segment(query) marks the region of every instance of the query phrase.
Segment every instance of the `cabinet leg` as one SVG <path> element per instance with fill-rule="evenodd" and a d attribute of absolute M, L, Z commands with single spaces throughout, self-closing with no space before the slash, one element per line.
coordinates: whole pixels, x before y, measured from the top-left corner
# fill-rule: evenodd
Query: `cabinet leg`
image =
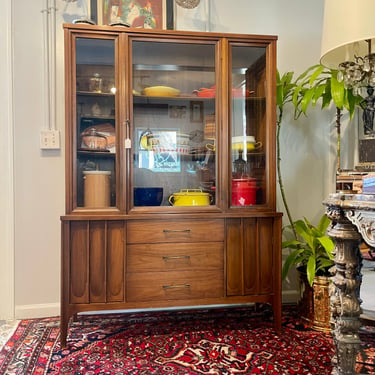
<path fill-rule="evenodd" d="M 67 337 L 68 329 L 69 317 L 64 313 L 62 313 L 60 319 L 60 339 L 61 349 L 66 348 L 67 344 Z"/>
<path fill-rule="evenodd" d="M 276 332 L 281 333 L 282 331 L 282 318 L 281 307 L 277 307 L 275 305 L 273 309 L 274 311 L 274 327 L 276 331 Z"/>
<path fill-rule="evenodd" d="M 282 314 L 281 303 L 275 302 L 274 302 L 270 304 L 272 308 L 273 312 L 274 327 L 277 332 L 281 334 L 282 328 Z M 264 306 L 264 303 L 255 302 L 254 307 L 254 311 L 257 312 L 261 312 L 262 310 L 262 306 Z"/>

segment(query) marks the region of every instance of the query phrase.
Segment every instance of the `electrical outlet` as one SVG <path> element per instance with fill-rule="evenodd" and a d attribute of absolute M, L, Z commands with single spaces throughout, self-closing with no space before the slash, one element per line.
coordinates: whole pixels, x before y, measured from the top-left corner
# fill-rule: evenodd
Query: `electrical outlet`
<path fill-rule="evenodd" d="M 43 149 L 60 149 L 60 134 L 59 130 L 57 130 L 45 129 L 41 131 L 40 136 L 40 148 Z"/>

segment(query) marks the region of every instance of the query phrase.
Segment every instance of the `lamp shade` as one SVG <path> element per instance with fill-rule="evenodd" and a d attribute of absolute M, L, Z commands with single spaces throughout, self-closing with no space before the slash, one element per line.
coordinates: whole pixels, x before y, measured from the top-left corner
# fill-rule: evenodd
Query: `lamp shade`
<path fill-rule="evenodd" d="M 364 56 L 368 54 L 368 44 L 366 40 L 375 38 L 375 0 L 325 0 L 324 19 L 323 26 L 320 63 L 325 66 L 332 69 L 337 69 L 340 63 L 354 60 L 354 55 L 360 56 Z"/>

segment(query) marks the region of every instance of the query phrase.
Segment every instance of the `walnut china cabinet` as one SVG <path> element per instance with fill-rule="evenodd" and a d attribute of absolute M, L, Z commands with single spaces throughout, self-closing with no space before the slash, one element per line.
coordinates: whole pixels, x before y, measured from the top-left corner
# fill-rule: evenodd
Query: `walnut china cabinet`
<path fill-rule="evenodd" d="M 275 141 L 276 37 L 270 36 L 148 30 L 119 27 L 65 24 L 64 29 L 65 36 L 66 134 L 66 213 L 62 218 L 62 271 L 61 336 L 62 345 L 66 345 L 69 321 L 77 313 L 88 311 L 156 308 L 226 304 L 267 303 L 272 304 L 276 330 L 281 328 L 281 214 L 276 212 Z"/>

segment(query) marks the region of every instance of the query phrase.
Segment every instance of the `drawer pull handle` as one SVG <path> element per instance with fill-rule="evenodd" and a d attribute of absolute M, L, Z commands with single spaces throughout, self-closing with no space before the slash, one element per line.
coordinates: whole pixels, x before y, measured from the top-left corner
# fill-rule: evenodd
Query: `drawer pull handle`
<path fill-rule="evenodd" d="M 167 261 L 168 260 L 183 259 L 190 259 L 190 256 L 184 255 L 180 256 L 163 256 L 163 260 Z"/>
<path fill-rule="evenodd" d="M 164 229 L 163 232 L 165 233 L 180 232 L 189 232 L 192 230 L 188 229 L 174 230 L 172 230 Z"/>
<path fill-rule="evenodd" d="M 182 288 L 190 288 L 190 284 L 182 284 L 180 285 L 164 285 L 163 288 L 164 289 Z"/>

